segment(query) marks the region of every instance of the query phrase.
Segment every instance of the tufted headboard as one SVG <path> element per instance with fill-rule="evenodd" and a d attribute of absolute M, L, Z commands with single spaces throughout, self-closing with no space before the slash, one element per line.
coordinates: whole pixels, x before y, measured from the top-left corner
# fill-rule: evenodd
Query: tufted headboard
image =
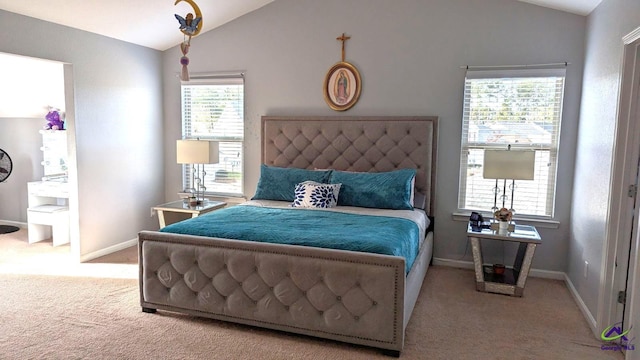
<path fill-rule="evenodd" d="M 300 117 L 263 116 L 262 121 L 262 163 L 272 166 L 312 169 L 333 169 L 347 171 L 370 172 L 379 172 L 405 168 L 417 168 L 415 187 L 417 191 L 426 197 L 425 208 L 429 215 L 434 215 L 437 143 L 437 117 Z"/>

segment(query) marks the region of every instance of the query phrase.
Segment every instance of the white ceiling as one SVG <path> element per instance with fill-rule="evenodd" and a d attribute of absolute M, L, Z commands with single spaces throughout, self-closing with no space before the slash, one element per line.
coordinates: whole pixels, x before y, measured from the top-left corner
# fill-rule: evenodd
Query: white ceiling
<path fill-rule="evenodd" d="M 178 29 L 180 25 L 173 15 L 177 14 L 185 17 L 187 13 L 194 11 L 187 1 L 182 0 L 175 6 L 173 0 L 16 0 L 0 0 L 0 9 L 64 25 L 132 43 L 159 50 L 165 50 L 182 42 L 184 37 Z M 270 3 L 275 0 L 195 0 L 203 14 L 203 32 L 209 31 L 234 19 Z M 586 16 L 603 0 L 517 0 L 529 3 Z"/>
<path fill-rule="evenodd" d="M 181 43 L 184 37 L 179 30 L 179 23 L 173 15 L 177 14 L 185 18 L 187 13 L 196 13 L 186 0 L 174 5 L 175 0 L 0 0 L 0 9 L 64 25 L 121 40 L 159 50 L 165 50 Z M 203 15 L 202 33 L 220 26 L 234 19 L 274 1 L 272 0 L 195 0 Z"/>
<path fill-rule="evenodd" d="M 525 2 L 541 6 L 564 11 L 581 15 L 585 16 L 591 13 L 603 0 L 517 0 L 520 1 Z"/>

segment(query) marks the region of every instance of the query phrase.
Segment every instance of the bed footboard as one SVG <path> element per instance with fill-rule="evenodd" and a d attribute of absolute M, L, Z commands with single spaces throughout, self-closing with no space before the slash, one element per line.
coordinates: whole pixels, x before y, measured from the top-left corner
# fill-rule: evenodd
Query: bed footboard
<path fill-rule="evenodd" d="M 405 266 L 404 258 L 336 250 L 180 235 L 148 231 L 139 233 L 140 294 L 141 305 L 145 312 L 152 312 L 157 309 L 180 312 L 200 316 L 397 351 L 401 351 L 404 343 Z"/>

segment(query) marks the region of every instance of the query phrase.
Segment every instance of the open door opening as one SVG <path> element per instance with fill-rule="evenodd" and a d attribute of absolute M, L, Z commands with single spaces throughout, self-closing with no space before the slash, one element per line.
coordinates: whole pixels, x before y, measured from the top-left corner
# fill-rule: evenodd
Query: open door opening
<path fill-rule="evenodd" d="M 640 330 L 639 298 L 640 278 L 637 274 L 639 257 L 638 251 L 640 240 L 640 200 L 638 196 L 640 173 L 640 27 L 623 38 L 624 48 L 617 128 L 612 172 L 613 176 L 611 185 L 612 205 L 609 215 L 609 226 L 604 251 L 602 280 L 597 326 L 601 333 L 597 334 L 604 342 L 616 342 L 623 353 L 635 347 L 633 342 Z"/>
<path fill-rule="evenodd" d="M 56 254 L 67 253 L 71 262 L 80 262 L 77 207 L 77 176 L 73 66 L 62 62 L 0 52 L 0 74 L 4 81 L 0 89 L 3 104 L 0 108 L 0 146 L 14 157 L 10 178 L 0 186 L 0 234 L 5 228 L 17 229 L 24 228 L 28 244 L 50 239 L 49 246 L 71 243 L 56 250 Z M 56 122 L 55 129 L 49 117 L 53 109 L 65 123 Z M 63 191 L 54 191 L 60 183 L 66 183 Z M 0 162 L 0 173 L 6 171 L 7 165 Z M 37 183 L 42 186 L 30 186 Z"/>

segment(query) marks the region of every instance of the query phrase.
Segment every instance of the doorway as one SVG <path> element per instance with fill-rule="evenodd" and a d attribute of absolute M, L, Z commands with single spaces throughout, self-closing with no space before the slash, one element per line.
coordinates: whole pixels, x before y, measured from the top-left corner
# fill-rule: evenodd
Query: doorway
<path fill-rule="evenodd" d="M 638 245 L 640 241 L 640 201 L 638 194 L 640 171 L 640 111 L 640 27 L 623 38 L 624 44 L 622 72 L 616 136 L 612 174 L 611 206 L 609 216 L 606 245 L 604 251 L 602 282 L 598 311 L 597 328 L 602 334 L 596 334 L 599 338 L 607 330 L 617 326 L 620 331 L 629 329 L 638 322 L 639 310 L 631 304 L 638 301 L 640 281 L 635 275 L 638 261 Z"/>
<path fill-rule="evenodd" d="M 47 122 L 45 116 L 51 108 L 58 109 L 67 114 L 64 118 L 64 134 L 66 138 L 67 162 L 59 167 L 68 169 L 69 189 L 68 205 L 70 217 L 69 236 L 72 245 L 67 247 L 71 253 L 76 253 L 75 259 L 79 260 L 77 208 L 77 176 L 73 66 L 62 62 L 0 52 L 0 76 L 3 80 L 0 90 L 0 147 L 12 154 L 14 164 L 12 174 L 0 187 L 0 224 L 5 223 L 26 229 L 28 223 L 29 193 L 28 183 L 38 181 L 47 175 L 42 163 L 44 159 L 43 130 Z M 47 227 L 41 226 L 46 233 Z"/>

